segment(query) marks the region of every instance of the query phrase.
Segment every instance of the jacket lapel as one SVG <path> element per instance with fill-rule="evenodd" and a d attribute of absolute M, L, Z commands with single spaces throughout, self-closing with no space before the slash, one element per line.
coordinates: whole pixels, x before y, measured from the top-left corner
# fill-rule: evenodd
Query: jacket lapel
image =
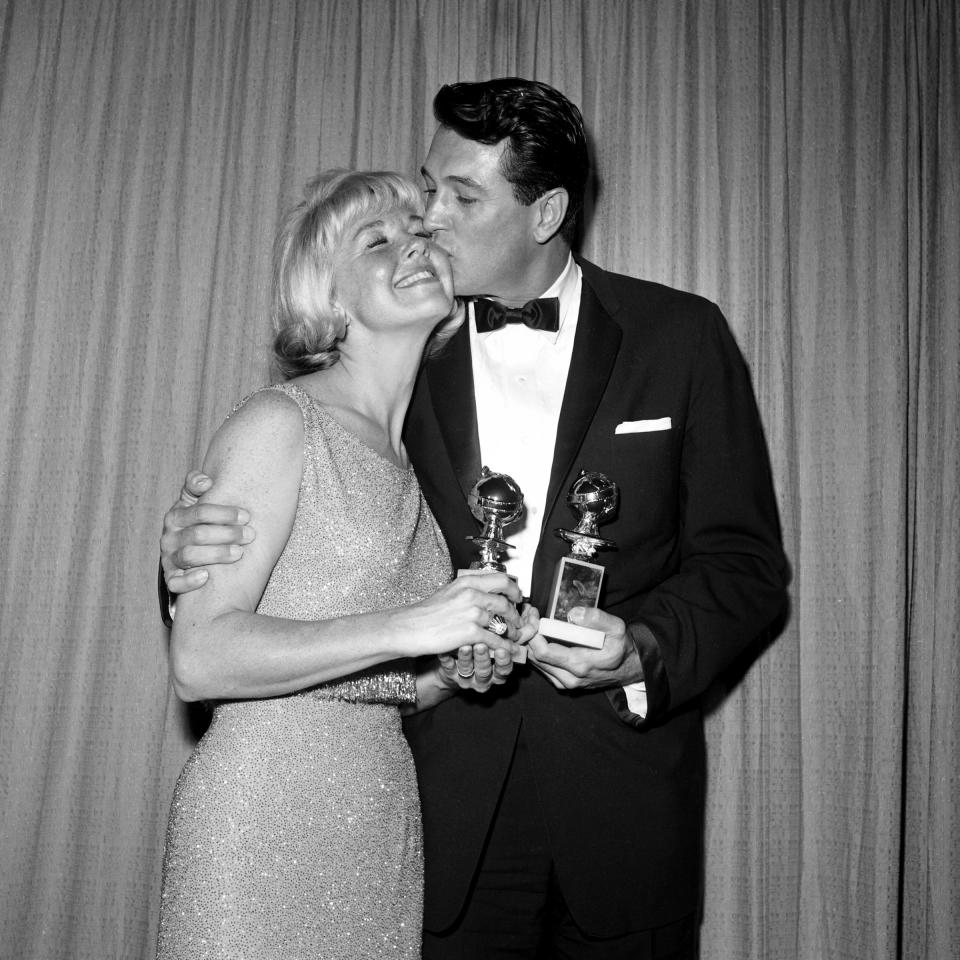
<path fill-rule="evenodd" d="M 559 421 L 541 533 L 541 544 L 534 566 L 534 583 L 551 572 L 540 568 L 547 561 L 543 547 L 549 520 L 559 498 L 568 492 L 562 485 L 574 464 L 608 383 L 622 339 L 622 331 L 611 315 L 617 312 L 617 303 L 604 282 L 603 271 L 582 260 L 583 281 L 577 329 Z M 426 364 L 430 398 L 449 461 L 459 484 L 465 510 L 467 496 L 476 482 L 482 466 L 479 444 L 468 325 L 464 323 L 443 348 L 442 353 Z"/>
<path fill-rule="evenodd" d="M 581 261 L 583 276 L 580 312 L 564 397 L 561 408 L 540 541 L 546 533 L 547 522 L 560 495 L 566 496 L 567 491 L 561 485 L 573 466 L 598 406 L 602 399 L 616 359 L 622 337 L 622 331 L 601 301 L 602 273 L 590 264 Z M 616 304 L 605 297 L 611 309 L 615 309 Z"/>
<path fill-rule="evenodd" d="M 465 499 L 481 474 L 481 460 L 473 385 L 473 377 L 468 324 L 464 322 L 442 349 L 442 354 L 432 362 L 428 361 L 427 372 L 433 408 L 447 452 Z"/>

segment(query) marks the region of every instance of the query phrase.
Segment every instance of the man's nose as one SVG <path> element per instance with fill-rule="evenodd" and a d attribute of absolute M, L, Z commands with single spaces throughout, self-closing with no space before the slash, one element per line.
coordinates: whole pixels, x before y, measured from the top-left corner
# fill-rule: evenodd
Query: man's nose
<path fill-rule="evenodd" d="M 436 194 L 432 194 L 428 199 L 423 219 L 423 227 L 431 232 L 443 229 L 445 225 L 445 220 L 442 207 L 437 198 Z"/>

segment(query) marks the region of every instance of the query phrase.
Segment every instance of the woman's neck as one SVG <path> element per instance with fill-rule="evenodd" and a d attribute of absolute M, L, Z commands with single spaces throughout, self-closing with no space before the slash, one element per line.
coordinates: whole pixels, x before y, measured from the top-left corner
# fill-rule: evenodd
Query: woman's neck
<path fill-rule="evenodd" d="M 424 346 L 414 349 L 398 344 L 381 345 L 382 340 L 376 346 L 367 342 L 352 352 L 344 344 L 339 361 L 333 366 L 303 378 L 303 387 L 322 402 L 345 428 L 355 433 L 377 452 L 401 466 L 407 466 L 406 456 L 401 439 L 402 430 Z"/>

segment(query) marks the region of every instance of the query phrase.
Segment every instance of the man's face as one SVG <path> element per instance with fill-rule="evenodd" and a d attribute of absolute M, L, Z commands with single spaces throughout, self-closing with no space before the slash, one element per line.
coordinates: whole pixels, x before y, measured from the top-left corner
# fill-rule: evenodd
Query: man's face
<path fill-rule="evenodd" d="M 528 290 L 530 267 L 539 252 L 539 246 L 534 238 L 535 205 L 523 206 L 516 201 L 511 184 L 504 178 L 500 168 L 500 158 L 508 141 L 489 146 L 465 138 L 448 128 L 440 127 L 434 137 L 422 169 L 426 196 L 424 227 L 432 232 L 436 243 L 450 255 L 456 293 L 460 296 L 488 295 L 505 299 L 522 301 L 541 294 L 541 289 Z"/>

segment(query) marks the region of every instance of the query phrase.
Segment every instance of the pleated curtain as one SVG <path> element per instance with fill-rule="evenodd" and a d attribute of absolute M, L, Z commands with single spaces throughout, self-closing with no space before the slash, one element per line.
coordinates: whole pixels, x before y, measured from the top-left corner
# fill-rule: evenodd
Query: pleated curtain
<path fill-rule="evenodd" d="M 173 784 L 204 722 L 173 696 L 155 591 L 161 517 L 233 402 L 267 380 L 269 251 L 279 217 L 314 171 L 331 166 L 418 170 L 433 128 L 431 97 L 442 82 L 515 74 L 550 82 L 583 107 L 596 167 L 581 250 L 603 267 L 692 290 L 721 304 L 751 369 L 770 449 L 792 577 L 790 614 L 779 636 L 706 697 L 709 775 L 701 957 L 705 960 L 952 960 L 960 950 L 960 708 L 960 172 L 960 20 L 950 0 L 0 0 L 0 957 L 10 960 L 147 960 L 154 951 L 164 830 Z"/>

